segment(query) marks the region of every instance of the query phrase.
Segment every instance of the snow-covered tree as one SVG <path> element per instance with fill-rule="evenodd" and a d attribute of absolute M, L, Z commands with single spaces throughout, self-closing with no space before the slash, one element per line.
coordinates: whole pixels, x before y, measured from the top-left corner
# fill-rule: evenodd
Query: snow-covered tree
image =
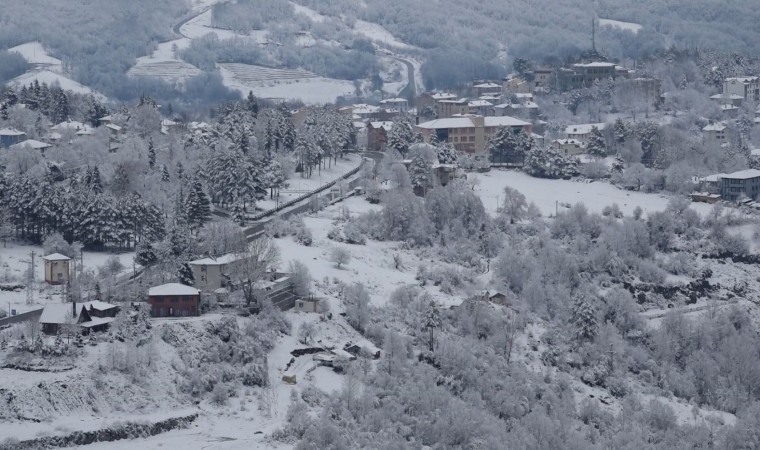
<path fill-rule="evenodd" d="M 413 187 L 421 192 L 423 196 L 424 196 L 428 189 L 433 186 L 433 176 L 431 167 L 421 154 L 418 154 L 414 156 L 409 167 L 409 177 Z"/>
<path fill-rule="evenodd" d="M 592 340 L 597 336 L 599 325 L 597 317 L 597 308 L 587 296 L 580 294 L 575 300 L 572 311 L 572 317 L 573 331 L 575 338 L 581 341 Z"/>
<path fill-rule="evenodd" d="M 424 314 L 423 321 L 423 331 L 425 330 L 429 331 L 428 346 L 430 352 L 434 351 L 434 346 L 435 342 L 434 335 L 434 330 L 441 327 L 441 322 L 439 310 L 434 301 L 431 300 Z"/>
<path fill-rule="evenodd" d="M 586 145 L 586 150 L 589 155 L 602 158 L 607 155 L 607 151 L 604 139 L 604 137 L 598 127 L 592 126 L 588 141 Z"/>

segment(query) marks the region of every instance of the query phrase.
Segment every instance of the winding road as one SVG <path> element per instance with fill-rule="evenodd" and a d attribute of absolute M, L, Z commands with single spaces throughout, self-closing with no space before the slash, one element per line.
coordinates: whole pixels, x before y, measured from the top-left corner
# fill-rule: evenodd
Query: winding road
<path fill-rule="evenodd" d="M 406 99 L 413 102 L 417 95 L 416 89 L 415 72 L 414 66 L 410 62 L 406 60 L 396 56 L 391 57 L 404 64 L 407 68 L 408 76 L 407 81 L 407 85 L 399 92 L 398 96 Z"/>

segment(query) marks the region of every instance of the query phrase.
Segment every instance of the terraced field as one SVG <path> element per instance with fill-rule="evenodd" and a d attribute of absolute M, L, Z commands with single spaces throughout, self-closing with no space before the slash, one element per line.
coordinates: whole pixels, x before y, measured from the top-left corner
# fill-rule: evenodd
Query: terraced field
<path fill-rule="evenodd" d="M 228 71 L 239 81 L 245 84 L 256 84 L 272 82 L 285 82 L 306 79 L 317 78 L 317 75 L 308 71 L 300 69 L 277 69 L 253 65 L 234 63 L 219 64 L 219 66 Z"/>
<path fill-rule="evenodd" d="M 180 61 L 159 61 L 153 63 L 139 64 L 130 69 L 128 75 L 134 77 L 156 77 L 168 80 L 173 80 L 189 78 L 202 73 L 198 68 L 190 64 Z"/>

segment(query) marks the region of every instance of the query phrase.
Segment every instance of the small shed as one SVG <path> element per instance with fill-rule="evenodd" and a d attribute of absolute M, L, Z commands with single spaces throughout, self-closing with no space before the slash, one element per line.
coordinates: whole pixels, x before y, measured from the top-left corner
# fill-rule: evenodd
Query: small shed
<path fill-rule="evenodd" d="M 43 257 L 45 268 L 45 280 L 48 284 L 55 285 L 64 284 L 68 282 L 70 278 L 70 272 L 71 258 L 68 257 L 59 253 L 55 253 Z"/>
<path fill-rule="evenodd" d="M 296 300 L 295 305 L 295 311 L 301 312 L 312 313 L 316 313 L 320 312 L 320 300 L 316 298 L 310 297 Z"/>
<path fill-rule="evenodd" d="M 200 291 L 193 287 L 177 283 L 170 283 L 158 286 L 149 289 L 148 300 L 151 306 L 151 317 L 177 317 L 200 316 Z"/>

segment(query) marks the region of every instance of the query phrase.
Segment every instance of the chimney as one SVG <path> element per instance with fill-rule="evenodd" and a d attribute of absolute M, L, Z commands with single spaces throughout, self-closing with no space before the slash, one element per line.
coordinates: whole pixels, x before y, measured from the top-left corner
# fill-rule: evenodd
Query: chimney
<path fill-rule="evenodd" d="M 74 319 L 75 321 L 77 318 L 77 305 L 75 299 L 72 304 L 72 316 Z"/>

